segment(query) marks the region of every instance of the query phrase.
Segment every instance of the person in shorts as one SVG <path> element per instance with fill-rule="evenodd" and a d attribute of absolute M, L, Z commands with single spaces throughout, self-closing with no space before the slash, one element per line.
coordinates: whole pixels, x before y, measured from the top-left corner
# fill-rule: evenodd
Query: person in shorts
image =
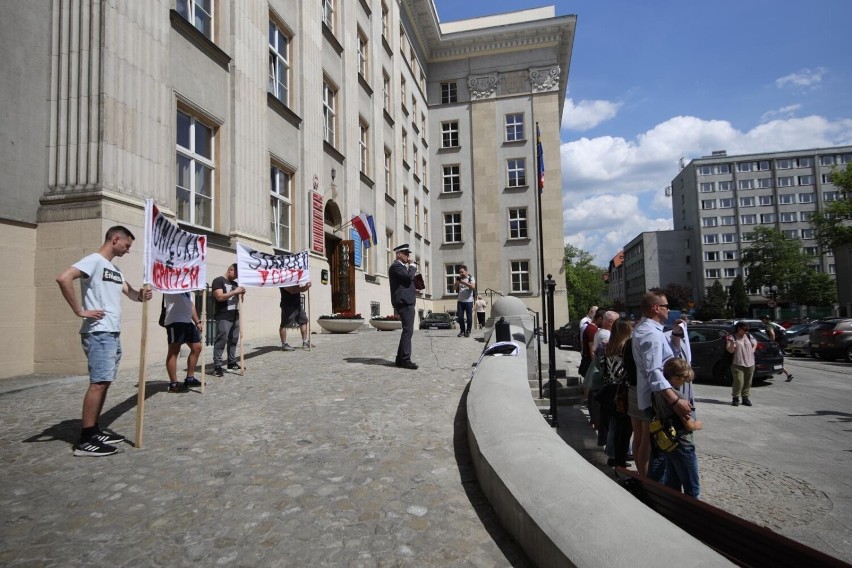
<path fill-rule="evenodd" d="M 167 391 L 173 393 L 186 392 L 191 387 L 201 386 L 201 382 L 195 378 L 194 374 L 202 349 L 200 330 L 201 322 L 194 304 L 191 291 L 177 294 L 168 294 L 164 296 L 164 305 L 166 312 L 164 323 L 166 329 L 168 346 L 166 361 L 166 367 L 170 383 Z M 177 362 L 181 348 L 185 343 L 190 350 L 187 360 L 186 378 L 182 384 L 177 381 Z"/>
<path fill-rule="evenodd" d="M 281 320 L 279 330 L 279 334 L 283 351 L 292 351 L 296 350 L 286 342 L 287 328 L 299 327 L 302 339 L 302 349 L 308 349 L 313 347 L 308 338 L 308 317 L 302 305 L 301 294 L 306 291 L 311 287 L 311 283 L 309 282 L 301 286 L 297 285 L 282 287 L 280 289 L 281 298 L 280 302 L 281 314 Z"/>
<path fill-rule="evenodd" d="M 105 239 L 98 251 L 87 256 L 62 272 L 56 280 L 62 294 L 76 316 L 82 318 L 80 333 L 82 346 L 87 358 L 90 383 L 84 397 L 80 437 L 74 448 L 74 455 L 96 457 L 112 455 L 119 451 L 114 445 L 125 441 L 123 436 L 101 430 L 98 421 L 103 409 L 109 387 L 116 377 L 122 353 L 120 340 L 121 310 L 121 294 L 138 303 L 150 300 L 152 293 L 150 289 L 135 290 L 125 279 L 121 271 L 112 262 L 115 257 L 121 257 L 128 253 L 135 239 L 134 235 L 124 226 L 113 226 L 106 232 Z M 82 302 L 78 301 L 74 288 L 74 281 L 80 279 Z"/>

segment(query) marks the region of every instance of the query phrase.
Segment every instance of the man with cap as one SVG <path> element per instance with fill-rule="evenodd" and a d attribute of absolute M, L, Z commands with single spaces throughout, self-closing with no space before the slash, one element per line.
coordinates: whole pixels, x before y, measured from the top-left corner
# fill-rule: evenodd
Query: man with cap
<path fill-rule="evenodd" d="M 417 365 L 411 361 L 411 342 L 413 331 L 416 298 L 415 277 L 417 270 L 417 266 L 412 257 L 408 244 L 403 244 L 394 248 L 396 258 L 389 268 L 388 272 L 391 292 L 391 301 L 402 322 L 402 331 L 395 362 L 396 366 L 408 369 L 418 369 Z"/>

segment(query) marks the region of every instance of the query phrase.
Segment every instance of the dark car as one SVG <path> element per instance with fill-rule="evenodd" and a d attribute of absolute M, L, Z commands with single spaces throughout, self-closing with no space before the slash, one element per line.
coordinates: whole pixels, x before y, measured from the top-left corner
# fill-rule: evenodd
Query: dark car
<path fill-rule="evenodd" d="M 852 363 L 852 318 L 828 318 L 815 323 L 810 332 L 810 338 L 811 352 L 826 360 L 833 360 L 840 357 Z"/>
<path fill-rule="evenodd" d="M 692 357 L 692 367 L 696 375 L 696 379 L 726 384 L 731 384 L 732 378 L 730 371 L 730 367 L 733 355 L 726 351 L 726 337 L 734 334 L 734 327 L 726 324 L 709 324 L 695 324 L 688 326 L 688 330 Z M 769 378 L 783 369 L 783 356 L 777 343 L 768 339 L 764 333 L 752 329 L 749 333 L 757 342 L 755 349 L 755 368 L 754 379 L 759 380 Z"/>
<path fill-rule="evenodd" d="M 419 329 L 444 329 L 448 330 L 452 328 L 455 320 L 448 313 L 438 312 L 434 312 L 420 320 Z"/>
<path fill-rule="evenodd" d="M 565 324 L 554 331 L 554 341 L 557 348 L 567 347 L 571 349 L 579 351 L 580 342 L 579 335 L 580 321 L 573 321 Z"/>

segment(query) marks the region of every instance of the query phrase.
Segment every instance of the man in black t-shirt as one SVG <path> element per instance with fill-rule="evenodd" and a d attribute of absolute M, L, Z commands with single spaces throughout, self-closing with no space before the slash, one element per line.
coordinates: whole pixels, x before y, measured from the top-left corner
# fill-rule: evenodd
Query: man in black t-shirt
<path fill-rule="evenodd" d="M 228 349 L 228 369 L 240 369 L 236 356 L 236 347 L 239 340 L 240 329 L 239 324 L 239 300 L 246 290 L 236 282 L 237 274 L 237 266 L 234 262 L 227 270 L 225 274 L 214 279 L 212 283 L 212 291 L 216 304 L 214 315 L 217 325 L 217 333 L 214 348 L 214 376 L 223 376 L 222 361 L 222 355 L 226 345 Z"/>

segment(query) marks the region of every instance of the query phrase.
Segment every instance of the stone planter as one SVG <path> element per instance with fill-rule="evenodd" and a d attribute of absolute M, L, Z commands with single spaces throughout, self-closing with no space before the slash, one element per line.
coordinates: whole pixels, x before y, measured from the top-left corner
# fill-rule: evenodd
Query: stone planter
<path fill-rule="evenodd" d="M 370 324 L 375 328 L 380 331 L 388 331 L 397 330 L 402 328 L 402 324 L 401 320 L 393 320 L 371 319 Z"/>
<path fill-rule="evenodd" d="M 318 319 L 317 324 L 326 331 L 330 333 L 349 333 L 358 329 L 363 325 L 364 321 L 363 319 Z"/>

